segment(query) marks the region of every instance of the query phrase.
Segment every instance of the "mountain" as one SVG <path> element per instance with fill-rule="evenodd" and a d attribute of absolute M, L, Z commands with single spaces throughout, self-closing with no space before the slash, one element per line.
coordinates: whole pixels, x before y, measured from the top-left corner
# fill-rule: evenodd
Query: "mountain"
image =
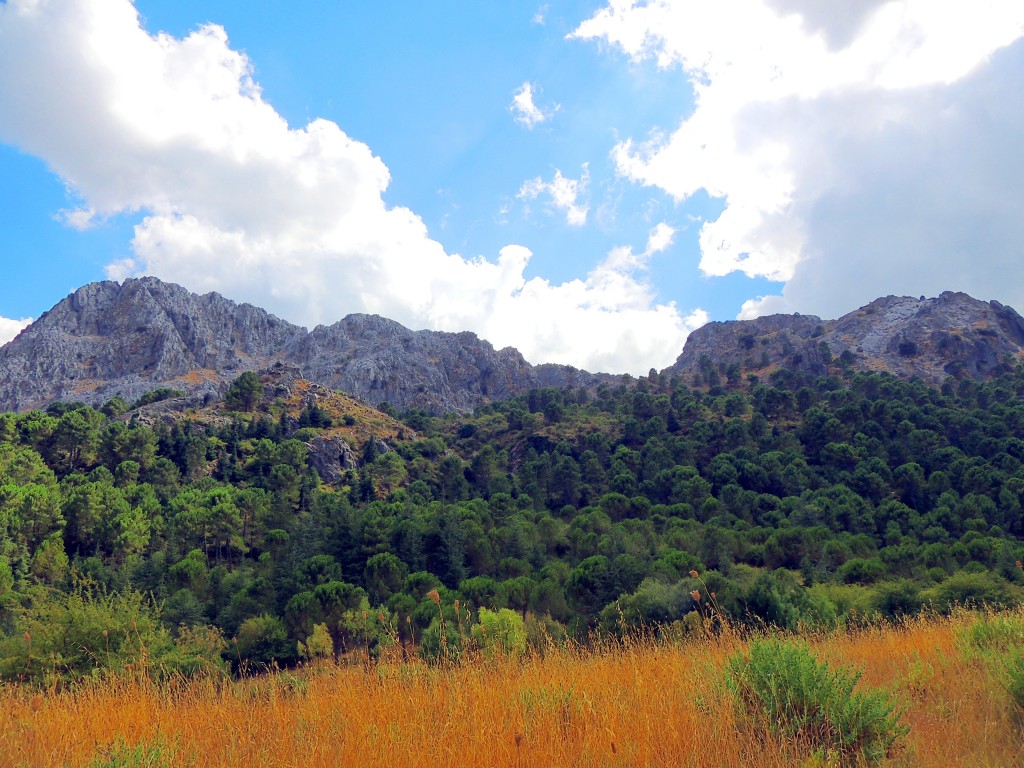
<path fill-rule="evenodd" d="M 399 407 L 420 407 L 435 413 L 468 411 L 486 400 L 501 399 L 541 386 L 587 386 L 603 379 L 568 366 L 532 366 L 512 347 L 498 351 L 472 333 L 414 332 L 393 321 L 370 315 L 351 315 L 329 327 L 319 326 L 310 333 L 249 304 L 237 304 L 213 292 L 201 296 L 151 276 L 119 283 L 107 281 L 87 285 L 65 298 L 0 350 L 0 410 L 25 410 L 61 400 L 100 404 L 117 394 L 130 401 L 157 387 L 172 387 L 200 394 L 222 392 L 228 382 L 245 370 L 261 369 L 278 361 L 297 366 L 303 377 L 320 385 L 342 390 L 373 404 L 387 401 Z"/>
<path fill-rule="evenodd" d="M 1024 319 L 1016 311 L 995 301 L 982 302 L 963 293 L 945 292 L 935 298 L 883 297 L 834 321 L 807 315 L 772 315 L 751 320 L 709 323 L 691 334 L 678 360 L 663 373 L 694 376 L 714 372 L 764 376 L 782 368 L 816 375 L 825 375 L 835 366 L 864 370 L 885 371 L 904 378 L 917 377 L 936 386 L 948 377 L 986 378 L 1000 371 L 1006 363 L 1017 363 L 1024 355 Z"/>
<path fill-rule="evenodd" d="M 619 377 L 557 365 L 531 365 L 513 348 L 498 350 L 474 334 L 411 330 L 380 316 L 352 314 L 334 324 L 307 331 L 248 304 L 238 304 L 215 293 L 200 295 L 152 277 L 89 284 L 65 298 L 0 350 L 0 410 L 28 410 L 60 399 L 97 405 L 118 394 L 129 402 L 157 387 L 171 387 L 199 395 L 223 393 L 228 383 L 242 372 L 281 363 L 296 367 L 303 378 L 376 404 L 386 401 L 400 408 L 417 407 L 434 413 L 467 412 L 485 402 L 505 399 L 537 387 L 589 387 L 621 381 Z M 821 376 L 838 367 L 885 371 L 938 384 L 948 376 L 984 378 L 998 371 L 1007 362 L 1020 360 L 1024 346 L 1024 317 L 998 302 L 982 302 L 962 293 L 945 292 L 936 298 L 885 297 L 833 321 L 805 315 L 777 315 L 742 321 L 712 322 L 692 333 L 676 362 L 661 373 L 686 377 L 696 385 L 712 384 L 716 377 L 766 376 L 782 368 Z"/>

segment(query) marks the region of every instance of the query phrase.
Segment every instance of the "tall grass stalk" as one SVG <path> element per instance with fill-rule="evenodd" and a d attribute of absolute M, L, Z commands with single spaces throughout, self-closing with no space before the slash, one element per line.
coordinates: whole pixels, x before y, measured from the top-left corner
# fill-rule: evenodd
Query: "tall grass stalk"
<path fill-rule="evenodd" d="M 133 751 L 152 755 L 160 744 L 174 746 L 174 765 L 202 768 L 230 766 L 373 766 L 496 766 L 692 766 L 696 768 L 776 768 L 835 764 L 840 759 L 823 748 L 817 763 L 808 761 L 812 745 L 783 729 L 752 727 L 723 684 L 730 661 L 765 639 L 691 633 L 660 641 L 652 635 L 625 643 L 610 640 L 595 646 L 551 645 L 541 654 L 485 657 L 479 654 L 439 667 L 416 659 L 376 661 L 373 665 L 332 662 L 240 680 L 174 677 L 155 683 L 149 675 L 109 678 L 58 689 L 0 683 L 0 766 L 40 768 L 105 768 Z M 890 689 L 907 707 L 900 721 L 911 728 L 902 751 L 885 766 L 1008 765 L 1022 753 L 1021 729 L 1009 701 L 977 656 L 966 653 L 959 639 L 977 617 L 959 614 L 817 635 L 805 640 L 813 657 L 835 667 L 862 670 L 857 689 Z"/>

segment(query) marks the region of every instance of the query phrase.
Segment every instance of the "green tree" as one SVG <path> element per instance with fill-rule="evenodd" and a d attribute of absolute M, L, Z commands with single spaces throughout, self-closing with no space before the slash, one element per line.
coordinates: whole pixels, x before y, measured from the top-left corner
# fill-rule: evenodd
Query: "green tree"
<path fill-rule="evenodd" d="M 299 655 L 301 658 L 313 661 L 321 659 L 334 658 L 334 644 L 326 625 L 321 623 L 314 626 L 313 631 L 305 642 L 299 641 L 297 646 Z"/>
<path fill-rule="evenodd" d="M 251 412 L 263 396 L 263 385 L 258 375 L 252 371 L 246 371 L 234 380 L 226 393 L 224 401 L 226 406 L 231 410 Z"/>
<path fill-rule="evenodd" d="M 276 663 L 288 663 L 296 658 L 298 648 L 289 641 L 287 631 L 280 618 L 265 614 L 243 620 L 234 639 L 235 649 L 243 664 L 266 666 Z"/>

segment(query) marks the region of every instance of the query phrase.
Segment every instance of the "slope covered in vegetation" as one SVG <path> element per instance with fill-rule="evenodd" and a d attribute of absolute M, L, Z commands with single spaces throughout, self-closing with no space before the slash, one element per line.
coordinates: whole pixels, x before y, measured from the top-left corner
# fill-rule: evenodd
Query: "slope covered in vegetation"
<path fill-rule="evenodd" d="M 72 678 L 132 663 L 144 646 L 165 674 L 219 666 L 288 665 L 306 657 L 364 650 L 376 655 L 395 644 L 429 658 L 459 650 L 459 623 L 481 624 L 480 609 L 517 614 L 528 642 L 647 626 L 668 629 L 696 618 L 708 603 L 736 624 L 829 626 L 975 602 L 997 607 L 1021 602 L 1024 523 L 1024 369 L 983 383 L 951 380 L 938 390 L 882 374 L 849 373 L 811 380 L 785 371 L 746 381 L 709 368 L 700 389 L 658 374 L 591 392 L 547 389 L 481 408 L 471 417 L 435 419 L 424 412 L 369 408 L 344 397 L 276 387 L 244 374 L 223 403 L 154 421 L 114 400 L 99 410 L 65 404 L 0 419 L 0 672 L 8 678 Z M 349 461 L 327 485 L 310 465 L 310 453 L 327 440 L 346 442 Z"/>

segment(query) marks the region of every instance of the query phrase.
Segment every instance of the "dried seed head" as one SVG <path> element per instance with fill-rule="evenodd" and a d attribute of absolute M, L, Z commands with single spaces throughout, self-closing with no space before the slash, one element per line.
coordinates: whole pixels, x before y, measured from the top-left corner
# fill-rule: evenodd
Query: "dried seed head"
<path fill-rule="evenodd" d="M 30 632 L 26 631 L 23 636 L 26 642 L 31 642 L 31 636 Z"/>
<path fill-rule="evenodd" d="M 699 578 L 699 574 L 697 570 L 692 570 L 688 573 L 690 577 L 695 579 Z"/>
<path fill-rule="evenodd" d="M 1019 569 L 1024 570 L 1024 562 L 1023 564 L 1021 560 L 1016 560 L 1016 565 Z"/>
<path fill-rule="evenodd" d="M 439 605 L 440 603 L 440 596 L 437 589 L 433 589 L 427 593 L 427 597 L 436 604 Z"/>
<path fill-rule="evenodd" d="M 108 630 L 104 629 L 102 632 L 102 636 L 105 638 L 109 638 L 109 634 Z"/>
<path fill-rule="evenodd" d="M 699 603 L 701 600 L 701 595 L 699 590 L 693 590 L 690 594 L 694 601 Z"/>
<path fill-rule="evenodd" d="M 458 599 L 457 598 L 454 602 L 454 609 L 457 615 L 459 613 L 460 607 L 460 603 Z"/>

